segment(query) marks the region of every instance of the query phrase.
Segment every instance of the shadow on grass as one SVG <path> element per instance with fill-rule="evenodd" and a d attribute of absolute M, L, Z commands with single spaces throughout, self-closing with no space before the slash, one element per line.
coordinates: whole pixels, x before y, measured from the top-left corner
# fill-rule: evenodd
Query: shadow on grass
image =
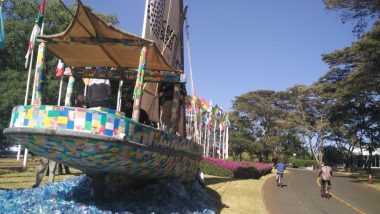
<path fill-rule="evenodd" d="M 353 180 L 350 182 L 359 183 L 368 183 L 368 179 L 355 179 L 357 180 Z M 372 179 L 373 182 L 376 183 L 380 181 L 376 179 Z"/>
<path fill-rule="evenodd" d="M 205 188 L 208 194 L 213 198 L 214 198 L 217 203 L 216 205 L 217 207 L 216 213 L 221 213 L 221 210 L 224 208 L 229 208 L 229 206 L 226 206 L 228 205 L 222 203 L 221 197 L 218 192 L 208 187 Z"/>
<path fill-rule="evenodd" d="M 207 177 L 209 178 L 205 178 L 205 182 L 207 185 L 211 185 L 215 184 L 220 183 L 231 181 L 242 180 L 240 179 L 233 178 L 227 177 Z"/>

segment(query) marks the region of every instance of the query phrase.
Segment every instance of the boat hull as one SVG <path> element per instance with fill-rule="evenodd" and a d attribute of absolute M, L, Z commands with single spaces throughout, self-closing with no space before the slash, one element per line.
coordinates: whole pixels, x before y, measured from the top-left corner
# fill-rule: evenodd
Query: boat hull
<path fill-rule="evenodd" d="M 117 174 L 129 175 L 133 177 L 154 178 L 177 177 L 183 181 L 189 180 L 193 178 L 198 168 L 201 157 L 201 146 L 178 136 L 140 124 L 115 113 L 106 113 L 89 109 L 80 109 L 92 115 L 94 119 L 94 114 L 104 114 L 106 118 L 106 122 L 111 116 L 113 120 L 118 119 L 123 123 L 124 131 L 119 129 L 121 127 L 113 127 L 119 131 L 110 136 L 100 133 L 98 129 L 92 127 L 87 131 L 80 127 L 68 129 L 58 124 L 54 125 L 48 125 L 53 123 L 40 123 L 40 121 L 46 121 L 50 111 L 55 111 L 58 119 L 63 116 L 62 112 L 73 111 L 75 120 L 75 114 L 76 108 L 58 107 L 42 108 L 38 106 L 19 107 L 14 108 L 12 115 L 11 127 L 4 130 L 5 135 L 16 143 L 24 146 L 34 153 L 44 157 L 67 165 L 78 169 L 90 175 L 96 175 L 100 173 Z M 42 127 L 34 127 L 29 124 L 33 116 L 29 115 L 35 115 L 36 121 L 31 124 L 42 124 Z M 91 124 L 97 124 L 97 121 L 91 121 Z M 28 119 L 28 123 L 24 122 Z"/>

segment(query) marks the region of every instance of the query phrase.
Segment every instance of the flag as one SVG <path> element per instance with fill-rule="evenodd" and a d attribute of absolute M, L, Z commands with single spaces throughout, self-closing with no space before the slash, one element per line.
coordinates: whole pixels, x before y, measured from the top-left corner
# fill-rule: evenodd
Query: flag
<path fill-rule="evenodd" d="M 210 99 L 210 104 L 208 105 L 207 112 L 212 113 L 212 102 Z"/>
<path fill-rule="evenodd" d="M 41 29 L 44 16 L 45 4 L 45 0 L 42 0 L 40 7 L 40 9 L 36 19 L 35 24 L 32 31 L 29 42 L 28 47 L 27 53 L 25 57 L 26 61 L 25 62 L 25 67 L 27 68 L 28 63 L 29 59 L 30 56 L 34 47 L 35 40 L 38 34 L 40 34 Z"/>
<path fill-rule="evenodd" d="M 85 85 L 85 86 L 89 85 L 90 79 L 91 78 L 84 78 L 82 79 Z"/>
<path fill-rule="evenodd" d="M 207 101 L 206 103 L 205 99 L 202 99 L 200 103 L 200 108 L 202 112 L 206 112 L 207 111 L 209 107 Z"/>
<path fill-rule="evenodd" d="M 66 67 L 64 70 L 64 73 L 62 73 L 66 76 L 72 76 L 72 71 L 70 67 Z"/>
<path fill-rule="evenodd" d="M 0 9 L 0 48 L 3 48 L 5 44 L 5 33 L 3 20 L 2 11 L 2 4 L 1 2 Z"/>
<path fill-rule="evenodd" d="M 219 114 L 220 110 L 218 105 L 217 104 L 212 108 L 212 112 L 213 112 L 215 116 L 219 116 Z"/>
<path fill-rule="evenodd" d="M 190 102 L 190 104 L 186 106 L 186 109 L 189 111 L 191 111 L 193 107 L 193 106 Z"/>
<path fill-rule="evenodd" d="M 224 132 L 224 127 L 225 129 L 224 122 L 221 122 L 219 125 L 219 129 L 223 132 Z"/>
<path fill-rule="evenodd" d="M 42 96 L 41 95 L 42 91 L 42 87 L 43 71 L 45 67 L 45 55 L 46 45 L 43 41 L 39 46 L 38 51 L 36 66 L 36 72 L 37 74 L 35 80 L 35 89 L 34 100 L 32 96 L 33 104 L 34 105 L 41 105 Z"/>
<path fill-rule="evenodd" d="M 63 75 L 64 69 L 64 63 L 60 60 L 59 60 L 56 70 L 56 77 L 61 77 Z"/>
<path fill-rule="evenodd" d="M 219 112 L 217 113 L 216 113 L 218 117 L 221 117 L 223 114 L 223 110 L 220 106 L 219 108 Z"/>
<path fill-rule="evenodd" d="M 224 118 L 224 122 L 226 126 L 230 126 L 231 125 L 228 117 L 228 113 L 227 113 Z"/>

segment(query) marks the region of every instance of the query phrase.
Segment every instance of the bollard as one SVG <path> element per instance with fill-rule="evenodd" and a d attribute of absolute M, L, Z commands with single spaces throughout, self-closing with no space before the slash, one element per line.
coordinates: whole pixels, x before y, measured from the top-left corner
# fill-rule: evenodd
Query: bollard
<path fill-rule="evenodd" d="M 371 174 L 369 174 L 368 181 L 369 184 L 373 184 L 373 182 Z"/>

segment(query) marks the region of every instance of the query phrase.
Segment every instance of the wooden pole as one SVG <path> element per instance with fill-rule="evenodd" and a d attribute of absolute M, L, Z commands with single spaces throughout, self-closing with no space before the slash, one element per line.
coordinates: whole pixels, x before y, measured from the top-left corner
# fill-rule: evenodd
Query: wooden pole
<path fill-rule="evenodd" d="M 228 148 L 229 134 L 229 127 L 227 124 L 226 131 L 226 143 L 225 141 L 226 148 L 226 156 L 225 154 L 226 158 L 224 159 L 228 159 L 229 155 L 228 157 L 228 152 L 229 146 Z"/>
<path fill-rule="evenodd" d="M 174 90 L 172 106 L 171 118 L 169 132 L 176 133 L 178 130 L 178 113 L 180 102 L 180 86 L 179 84 L 175 84 L 174 86 Z"/>
<path fill-rule="evenodd" d="M 142 90 L 142 86 L 144 75 L 146 63 L 146 59 L 147 49 L 146 47 L 143 47 L 141 51 L 140 57 L 139 66 L 135 87 L 133 96 L 134 102 L 133 109 L 132 120 L 139 121 L 140 112 L 141 104 L 141 99 L 143 91 Z"/>
<path fill-rule="evenodd" d="M 119 81 L 119 84 L 117 98 L 117 106 L 116 110 L 119 111 L 121 110 L 121 101 L 122 91 L 123 81 L 121 81 L 123 80 Z"/>
<path fill-rule="evenodd" d="M 62 88 L 63 82 L 63 78 L 64 74 L 62 74 L 61 77 L 60 81 L 59 94 L 58 101 L 57 105 L 60 106 L 61 100 Z"/>
<path fill-rule="evenodd" d="M 72 106 L 71 102 L 71 98 L 73 90 L 75 79 L 74 77 L 70 76 L 69 79 L 67 86 L 66 94 L 65 99 L 65 106 Z"/>

